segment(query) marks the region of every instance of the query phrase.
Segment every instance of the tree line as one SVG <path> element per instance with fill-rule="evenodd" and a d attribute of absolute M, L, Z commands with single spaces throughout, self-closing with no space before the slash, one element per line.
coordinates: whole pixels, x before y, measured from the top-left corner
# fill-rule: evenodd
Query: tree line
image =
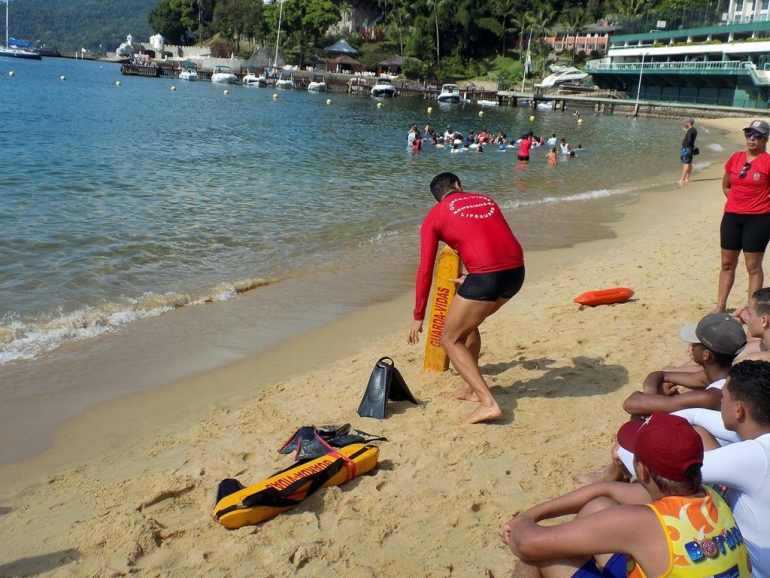
<path fill-rule="evenodd" d="M 590 24 L 608 21 L 630 33 L 654 27 L 659 20 L 667 20 L 667 28 L 711 24 L 705 20 L 717 21 L 726 1 L 690 0 L 376 0 L 384 16 L 373 30 L 328 35 L 329 28 L 340 20 L 340 15 L 354 7 L 354 0 L 284 0 L 282 11 L 280 45 L 287 62 L 300 65 L 309 54 L 343 36 L 354 47 L 366 52 L 366 44 L 378 44 L 375 59 L 395 53 L 416 59 L 406 63 L 405 71 L 413 76 L 449 77 L 472 74 L 483 60 L 513 53 L 522 60 L 529 44 L 533 61 L 545 71 L 550 49 L 544 38 L 551 34 L 575 35 Z M 150 25 L 173 43 L 183 44 L 201 42 L 217 33 L 223 42 L 218 48 L 223 52 L 240 54 L 246 57 L 257 47 L 274 45 L 278 28 L 279 2 L 265 5 L 263 0 L 160 0 L 149 16 Z"/>
<path fill-rule="evenodd" d="M 96 51 L 112 51 L 130 34 L 142 41 L 157 31 L 171 44 L 187 45 L 210 42 L 213 55 L 228 56 L 232 53 L 247 58 L 260 46 L 275 46 L 279 14 L 281 18 L 280 49 L 287 63 L 301 65 L 305 58 L 342 37 L 362 52 L 359 58 L 364 66 L 373 68 L 378 60 L 396 53 L 407 58 L 404 71 L 413 77 L 453 77 L 483 73 L 482 63 L 498 56 L 510 56 L 523 61 L 529 39 L 534 66 L 544 72 L 551 57 L 545 35 L 575 35 L 589 24 L 607 21 L 628 33 L 652 30 L 658 21 L 666 21 L 666 29 L 717 23 L 728 0 L 284 0 L 281 12 L 278 0 L 269 5 L 260 0 L 83 0 L 77 4 L 63 0 L 12 0 L 11 5 L 11 36 L 68 50 L 84 47 Z M 329 34 L 344 13 L 366 1 L 379 7 L 382 17 L 371 30 Z M 582 55 L 568 54 L 570 60 Z"/>

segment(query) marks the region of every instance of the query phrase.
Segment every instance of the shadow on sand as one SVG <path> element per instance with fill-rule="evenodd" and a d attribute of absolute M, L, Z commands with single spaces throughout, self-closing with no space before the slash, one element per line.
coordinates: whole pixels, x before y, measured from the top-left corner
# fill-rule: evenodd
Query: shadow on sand
<path fill-rule="evenodd" d="M 31 557 L 21 558 L 12 562 L 0 565 L 0 578 L 11 578 L 21 576 L 29 576 L 42 574 L 50 571 L 58 567 L 77 561 L 80 557 L 79 551 L 73 549 L 69 549 Z"/>

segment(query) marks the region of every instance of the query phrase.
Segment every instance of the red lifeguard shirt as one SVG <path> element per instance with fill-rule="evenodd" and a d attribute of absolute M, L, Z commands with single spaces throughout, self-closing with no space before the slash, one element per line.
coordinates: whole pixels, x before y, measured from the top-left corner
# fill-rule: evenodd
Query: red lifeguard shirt
<path fill-rule="evenodd" d="M 519 267 L 524 264 L 523 250 L 510 228 L 499 206 L 489 197 L 477 193 L 457 192 L 448 195 L 429 211 L 421 227 L 421 257 L 416 283 L 416 302 L 414 313 L 414 320 L 424 320 L 439 241 L 444 242 L 458 253 L 467 271 L 471 273 L 490 273 Z"/>
<path fill-rule="evenodd" d="M 732 155 L 725 165 L 725 170 L 730 176 L 731 185 L 724 210 L 729 213 L 752 215 L 770 213 L 770 155 L 764 152 L 752 161 L 750 166 L 745 172 L 744 178 L 740 178 L 740 174 L 747 161 L 746 151 L 740 151 Z"/>
<path fill-rule="evenodd" d="M 519 148 L 518 155 L 524 157 L 529 157 L 530 153 L 530 149 L 532 145 L 532 141 L 529 137 L 521 139 Z"/>

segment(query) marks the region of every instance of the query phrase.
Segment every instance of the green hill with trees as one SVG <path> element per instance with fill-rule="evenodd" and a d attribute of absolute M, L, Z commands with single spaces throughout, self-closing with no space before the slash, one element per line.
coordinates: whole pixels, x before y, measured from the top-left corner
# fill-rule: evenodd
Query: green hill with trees
<path fill-rule="evenodd" d="M 691 27 L 715 22 L 725 1 L 689 0 L 286 0 L 283 5 L 280 42 L 285 61 L 296 65 L 341 37 L 327 35 L 328 28 L 340 20 L 342 12 L 363 4 L 379 7 L 385 16 L 370 30 L 341 35 L 361 53 L 356 57 L 367 69 L 374 70 L 377 62 L 396 54 L 407 57 L 403 72 L 412 78 L 479 78 L 490 72 L 520 77 L 523 55 L 530 37 L 535 73 L 544 74 L 553 59 L 545 35 L 575 35 L 589 24 L 607 19 L 627 32 L 648 31 L 659 20 L 666 20 L 668 28 Z M 11 36 L 66 50 L 85 48 L 95 51 L 113 51 L 129 33 L 142 42 L 157 31 L 171 44 L 207 43 L 215 56 L 233 53 L 247 59 L 258 46 L 274 46 L 278 25 L 279 3 L 266 4 L 261 0 L 11 0 Z M 595 55 L 563 54 L 562 59 L 579 62 Z"/>
<path fill-rule="evenodd" d="M 153 34 L 148 21 L 148 13 L 157 5 L 157 0 L 10 0 L 9 10 L 10 36 L 72 52 L 84 48 L 94 51 L 114 51 L 130 33 L 136 38 L 146 40 Z M 0 23 L 5 31 L 5 11 L 3 6 Z"/>

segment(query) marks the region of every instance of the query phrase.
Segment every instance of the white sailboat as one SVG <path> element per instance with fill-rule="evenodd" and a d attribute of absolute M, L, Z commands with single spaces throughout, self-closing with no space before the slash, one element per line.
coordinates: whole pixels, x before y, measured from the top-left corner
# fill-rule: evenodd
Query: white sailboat
<path fill-rule="evenodd" d="M 37 60 L 41 60 L 41 55 L 32 50 L 32 45 L 28 42 L 17 40 L 9 37 L 9 8 L 10 0 L 6 0 L 6 10 L 5 45 L 0 47 L 0 57 L 10 57 Z"/>
<path fill-rule="evenodd" d="M 275 76 L 275 87 L 282 89 L 292 89 L 296 88 L 292 73 L 278 69 L 278 55 L 280 43 L 280 37 L 282 21 L 282 15 L 283 3 L 287 0 L 279 0 L 279 17 L 276 41 L 275 53 L 272 68 L 272 72 Z"/>

